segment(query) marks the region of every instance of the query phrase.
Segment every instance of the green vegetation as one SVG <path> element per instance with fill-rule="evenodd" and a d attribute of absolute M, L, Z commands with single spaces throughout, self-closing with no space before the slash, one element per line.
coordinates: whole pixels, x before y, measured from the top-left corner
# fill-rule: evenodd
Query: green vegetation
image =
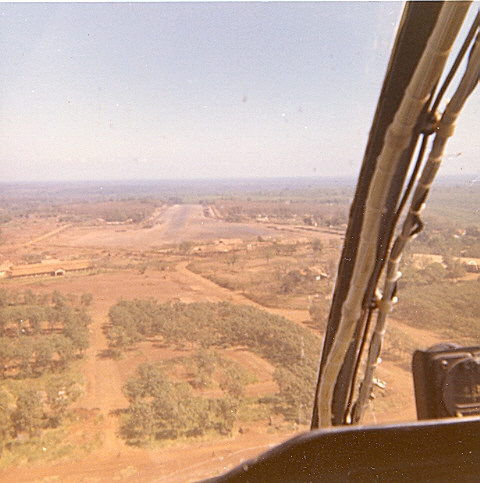
<path fill-rule="evenodd" d="M 148 277 L 153 270 L 171 270 L 178 261 L 188 259 L 191 270 L 232 291 L 236 291 L 265 306 L 308 310 L 316 328 L 323 328 L 327 318 L 343 230 L 354 185 L 312 179 L 251 181 L 135 183 L 2 185 L 1 214 L 2 241 L 10 243 L 10 233 L 44 233 L 38 228 L 46 218 L 51 230 L 63 223 L 137 222 L 131 229 L 149 228 L 157 221 L 151 218 L 158 207 L 174 203 L 203 203 L 206 216 L 217 214 L 229 221 L 295 227 L 295 237 L 287 241 L 288 231 L 222 247 L 224 254 L 207 244 L 195 253 L 193 241 L 180 241 L 166 252 L 164 247 L 146 248 L 137 252 L 122 247 L 113 257 L 106 248 L 95 263 L 101 269 L 133 269 Z M 308 422 L 321 343 L 309 332 L 281 318 L 253 308 L 226 304 L 161 304 L 154 300 L 121 301 L 111 307 L 108 339 L 112 355 L 119 356 L 140 342 L 189 350 L 185 356 L 139 366 L 123 388 L 130 406 L 121 416 L 121 434 L 130 444 L 147 444 L 160 439 L 231 433 L 244 419 L 265 418 L 276 412 L 291 421 Z M 18 293 L 0 290 L 0 443 L 4 461 L 52 457 L 51 445 L 58 446 L 57 456 L 71 449 L 65 439 L 66 425 L 73 416 L 68 407 L 81 393 L 81 380 L 74 370 L 88 345 L 87 309 L 92 303 L 92 294 L 84 294 L 76 300 L 59 293 L 40 295 L 28 290 Z M 479 342 L 479 276 L 468 272 L 458 257 L 480 257 L 480 192 L 477 185 L 457 184 L 434 186 L 424 214 L 425 228 L 409 247 L 401 267 L 404 274 L 399 283 L 398 302 L 391 316 L 421 328 L 439 333 L 449 341 L 466 344 Z M 261 398 L 251 396 L 256 377 L 228 355 L 238 349 L 247 350 L 272 363 L 278 392 Z M 388 329 L 384 356 L 410 367 L 411 353 L 422 343 L 395 326 Z M 36 263 L 67 249 L 37 245 L 6 257 L 17 263 Z M 413 254 L 438 254 L 433 264 L 430 259 L 414 259 Z M 309 238 L 298 239 L 299 227 Z"/>
<path fill-rule="evenodd" d="M 427 201 L 425 212 L 422 216 L 425 222 L 425 228 L 410 246 L 409 250 L 418 253 L 428 253 L 446 256 L 480 257 L 480 216 L 478 208 L 480 204 L 480 186 L 476 183 L 471 183 L 467 180 L 452 180 L 448 182 L 439 180 L 432 190 Z"/>
<path fill-rule="evenodd" d="M 467 226 L 466 228 L 460 228 L 452 226 L 446 226 L 442 229 L 439 223 L 439 228 L 422 231 L 409 249 L 410 252 L 435 254 L 447 257 L 467 257 L 480 258 L 480 234 L 479 229 L 474 225 Z"/>
<path fill-rule="evenodd" d="M 190 346 L 198 351 L 185 366 L 190 367 L 190 375 L 186 381 L 174 381 L 167 374 L 164 364 L 141 366 L 135 379 L 126 384 L 125 392 L 130 402 L 123 433 L 127 439 L 132 440 L 195 435 L 212 430 L 222 433 L 230 431 L 237 414 L 248 401 L 244 394 L 244 387 L 249 381 L 248 375 L 222 360 L 213 350 L 230 347 L 240 347 L 245 348 L 265 359 L 275 366 L 274 378 L 279 386 L 279 394 L 270 402 L 275 410 L 294 420 L 304 422 L 309 416 L 316 375 L 320 343 L 309 331 L 286 319 L 249 306 L 239 306 L 226 303 L 160 304 L 154 300 L 120 301 L 110 309 L 111 327 L 107 333 L 112 350 L 118 353 L 147 338 L 160 337 L 162 343 L 179 347 Z M 216 398 L 192 397 L 195 388 L 218 385 L 224 397 Z M 145 388 L 154 378 L 159 389 Z M 179 413 L 182 421 L 177 421 Z M 192 364 L 196 367 L 192 373 Z M 153 371 L 154 376 L 147 376 Z"/>
<path fill-rule="evenodd" d="M 476 280 L 455 281 L 442 280 L 432 281 L 431 271 L 425 269 L 425 276 L 428 283 L 424 283 L 420 288 L 418 284 L 407 281 L 403 283 L 399 294 L 401 301 L 394 309 L 393 316 L 406 321 L 412 325 L 441 333 L 455 342 L 466 341 L 478 341 L 480 334 L 480 300 L 479 296 L 480 282 Z"/>
<path fill-rule="evenodd" d="M 448 220 L 449 223 L 464 227 L 473 225 L 479 227 L 479 213 L 478 209 L 479 205 L 480 189 L 478 182 L 472 182 L 470 178 L 455 180 L 439 180 L 432 190 L 427 203 L 428 216 L 434 220 L 444 224 Z"/>
<path fill-rule="evenodd" d="M 308 309 L 312 298 L 316 298 L 316 303 L 328 307 L 326 299 L 332 292 L 332 277 L 338 255 L 337 248 L 326 244 L 316 237 L 311 241 L 283 243 L 259 241 L 251 244 L 247 250 L 236 249 L 225 253 L 218 253 L 197 257 L 189 264 L 188 268 L 219 285 L 231 290 L 240 291 L 248 298 L 266 307 L 279 307 Z"/>
<path fill-rule="evenodd" d="M 137 224 L 146 221 L 153 213 L 156 207 L 160 206 L 161 202 L 155 202 L 151 200 L 144 200 L 126 199 L 128 200 L 106 201 L 100 201 L 93 203 L 74 203 L 61 206 L 58 207 L 58 212 L 64 222 L 66 222 L 101 219 L 108 223 L 133 223 Z"/>
<path fill-rule="evenodd" d="M 167 374 L 161 362 L 141 364 L 137 369 L 136 376 L 128 381 L 124 387 L 124 392 L 130 404 L 122 423 L 121 434 L 132 444 L 137 444 L 157 439 L 185 437 L 202 435 L 209 431 L 215 431 L 221 434 L 231 434 L 237 415 L 240 394 L 231 388 L 230 382 L 224 387 L 225 393 L 224 397 L 218 399 L 195 396 L 192 385 L 186 382 L 174 382 Z"/>
<path fill-rule="evenodd" d="M 30 290 L 25 291 L 22 297 L 9 293 L 4 289 L 0 289 L 0 362 L 2 369 L 0 377 L 4 378 L 13 377 L 21 378 L 40 375 L 46 372 L 52 372 L 65 369 L 71 361 L 83 354 L 89 343 L 88 325 L 90 318 L 83 307 L 72 307 L 66 297 L 57 291 L 39 298 Z"/>
<path fill-rule="evenodd" d="M 268 201 L 238 200 L 226 200 L 224 199 L 215 201 L 216 210 L 221 214 L 226 221 L 233 222 L 251 221 L 254 220 L 271 223 L 280 223 L 296 225 L 333 227 L 334 226 L 338 227 L 346 223 L 348 210 L 348 199 L 345 195 L 342 199 L 337 199 L 333 202 L 325 202 L 311 200 L 305 201 L 292 201 L 288 198 L 284 203 L 275 198 Z"/>
<path fill-rule="evenodd" d="M 5 451 L 23 454 L 25 447 L 35 448 L 48 437 L 45 432 L 60 427 L 68 414 L 68 406 L 81 395 L 81 387 L 79 378 L 72 370 L 72 363 L 82 356 L 88 345 L 88 326 L 90 319 L 83 306 L 72 306 L 67 298 L 57 290 L 50 294 L 38 295 L 31 290 L 26 290 L 22 294 L 9 292 L 0 288 L 0 453 Z"/>

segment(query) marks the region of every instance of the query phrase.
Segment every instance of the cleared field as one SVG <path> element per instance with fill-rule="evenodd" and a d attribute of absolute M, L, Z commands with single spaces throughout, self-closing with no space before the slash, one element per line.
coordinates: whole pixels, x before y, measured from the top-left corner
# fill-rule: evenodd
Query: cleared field
<path fill-rule="evenodd" d="M 205 217 L 202 205 L 175 205 L 169 207 L 156 218 L 152 227 L 144 228 L 125 224 L 96 227 L 76 227 L 57 235 L 51 240 L 54 244 L 79 247 L 106 247 L 139 248 L 156 247 L 184 242 L 202 242 L 225 238 L 252 238 L 277 234 L 275 230 L 256 224 L 231 224 L 217 218 Z"/>

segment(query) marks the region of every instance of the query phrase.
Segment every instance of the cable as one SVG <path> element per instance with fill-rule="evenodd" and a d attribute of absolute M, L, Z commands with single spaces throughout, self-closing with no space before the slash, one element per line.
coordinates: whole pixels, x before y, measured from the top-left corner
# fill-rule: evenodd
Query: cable
<path fill-rule="evenodd" d="M 422 134 L 422 141 L 418 152 L 416 161 L 408 183 L 394 216 L 391 231 L 385 243 L 385 246 L 390 246 L 394 230 L 396 226 L 414 187 L 423 162 L 429 136 L 435 132 L 439 121 L 437 111 L 439 105 L 464 58 L 472 42 L 480 24 L 480 10 L 479 10 L 460 49 L 450 70 L 434 99 L 431 108 L 427 110 L 419 128 Z M 356 384 L 360 362 L 366 341 L 362 338 L 361 348 L 357 355 L 355 370 L 349 393 L 348 408 L 350 408 L 352 399 Z M 409 236 L 413 237 L 423 229 L 423 224 L 418 216 L 416 222 L 416 227 Z M 367 337 L 369 331 L 364 331 L 363 338 Z M 383 269 L 385 261 L 379 271 L 380 274 Z M 383 259 L 387 259 L 389 257 L 384 255 Z M 384 253 L 388 253 L 388 248 Z"/>
<path fill-rule="evenodd" d="M 352 418 L 354 423 L 359 423 L 364 413 L 371 391 L 374 371 L 376 367 L 385 333 L 387 316 L 391 310 L 397 282 L 401 275 L 398 268 L 405 246 L 423 227 L 420 215 L 443 158 L 447 142 L 453 135 L 458 117 L 466 101 L 478 83 L 480 74 L 480 35 L 476 39 L 471 49 L 471 55 L 464 74 L 450 102 L 447 106 L 438 125 L 437 132 L 428 158 L 414 193 L 409 212 L 403 224 L 402 230 L 392 248 L 387 265 L 387 273 L 383 293 L 383 297 L 379 304 L 379 311 L 375 328 L 370 345 L 367 365 Z"/>
<path fill-rule="evenodd" d="M 414 128 L 426 102 L 443 72 L 447 56 L 451 49 L 469 7 L 468 3 L 447 2 L 443 5 L 437 22 L 393 121 L 387 131 L 383 148 L 378 160 L 367 197 L 365 213 L 359 239 L 357 258 L 343 306 L 337 332 L 326 361 L 322 377 L 317 388 L 318 412 L 318 420 L 321 426 L 330 426 L 332 422 L 332 400 L 337 379 L 356 328 L 357 322 L 361 314 L 365 288 L 374 270 L 376 259 L 378 237 L 388 191 L 392 179 L 395 175 L 402 154 L 410 142 Z"/>
<path fill-rule="evenodd" d="M 470 29 L 450 71 L 445 79 L 443 84 L 438 92 L 436 97 L 432 105 L 431 112 L 435 113 L 443 97 L 458 69 L 467 51 L 473 40 L 477 30 L 480 28 L 480 9 L 479 9 Z"/>

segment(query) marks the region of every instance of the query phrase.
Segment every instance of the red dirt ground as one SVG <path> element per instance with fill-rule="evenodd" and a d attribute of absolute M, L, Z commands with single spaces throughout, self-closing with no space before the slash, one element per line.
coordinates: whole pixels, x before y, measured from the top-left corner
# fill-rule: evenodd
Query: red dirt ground
<path fill-rule="evenodd" d="M 0 481 L 21 483 L 42 482 L 159 482 L 168 483 L 193 481 L 220 473 L 286 439 L 294 434 L 293 429 L 281 421 L 272 426 L 266 421 L 249 424 L 230 438 L 174 442 L 155 449 L 139 449 L 126 446 L 117 435 L 118 418 L 112 412 L 128 406 L 121 389 L 124 382 L 134 371 L 138 364 L 146 360 L 176 357 L 180 352 L 143 345 L 119 361 L 103 356 L 108 346 L 102 328 L 108 321 L 108 308 L 121 297 L 129 299 L 154 297 L 160 301 L 177 300 L 186 302 L 203 301 L 225 301 L 256 305 L 241 295 L 223 288 L 189 271 L 184 261 L 168 272 L 147 269 L 145 273 L 132 269 L 113 271 L 91 275 L 68 275 L 62 279 L 19 280 L 12 284 L 12 288 L 49 292 L 56 289 L 68 293 L 80 294 L 88 292 L 94 293 L 94 303 L 92 307 L 91 342 L 83 367 L 86 391 L 75 407 L 86 417 L 77 429 L 101 433 L 101 443 L 93 453 L 75 460 L 68 460 L 22 468 L 10 468 L 0 473 Z M 52 240 L 41 236 L 39 243 L 49 242 L 50 249 L 81 251 L 87 247 L 98 249 L 132 246 L 146 248 L 177 240 L 196 237 L 203 227 L 210 236 L 237 238 L 241 236 L 247 237 L 259 230 L 257 226 L 242 229 L 237 226 L 228 233 L 228 225 L 218 220 L 206 220 L 201 217 L 201 207 L 191 207 L 183 211 L 175 207 L 176 211 L 163 213 L 160 225 L 154 230 L 132 231 L 91 231 L 74 228 L 52 234 Z M 415 420 L 415 415 L 411 377 L 408 371 L 390 361 L 385 361 L 379 366 L 378 377 L 387 383 L 387 388 L 378 395 L 364 422 L 377 422 Z M 241 350 L 230 350 L 228 355 L 258 375 L 258 382 L 249 388 L 249 392 L 266 393 L 275 391 L 275 384 L 271 377 L 273 368 L 260 358 Z M 282 310 L 275 311 L 299 323 L 309 319 L 308 311 Z M 428 345 L 437 341 L 431 334 L 401 326 L 414 337 Z"/>

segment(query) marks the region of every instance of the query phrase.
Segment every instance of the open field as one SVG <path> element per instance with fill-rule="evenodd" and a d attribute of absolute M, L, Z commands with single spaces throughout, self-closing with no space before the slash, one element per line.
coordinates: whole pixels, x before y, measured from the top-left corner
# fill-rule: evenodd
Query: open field
<path fill-rule="evenodd" d="M 129 446 L 119 436 L 119 412 L 129 405 L 121 389 L 140 363 L 172 359 L 192 353 L 191 347 L 162 347 L 152 341 L 141 342 L 118 358 L 110 357 L 105 328 L 109 326 L 108 310 L 120 299 L 130 300 L 154 298 L 160 302 L 226 302 L 251 305 L 285 317 L 321 337 L 325 323 L 313 320 L 309 308 L 317 299 L 327 308 L 342 242 L 342 227 L 312 222 L 305 212 L 295 218 L 255 221 L 245 217 L 238 223 L 229 222 L 215 203 L 200 204 L 193 202 L 185 204 L 159 202 L 138 222 L 107 222 L 76 207 L 75 219 L 64 220 L 65 213 L 31 213 L 28 217 L 16 215 L 2 226 L 1 265 L 17 265 L 49 259 L 72 260 L 89 260 L 92 266 L 87 271 L 67 273 L 59 277 L 43 276 L 1 279 L 1 288 L 21 294 L 30 289 L 37 294 L 47 294 L 57 290 L 65 294 L 94 294 L 88 311 L 92 318 L 90 326 L 90 346 L 78 367 L 83 376 L 83 396 L 74 403 L 73 409 L 76 419 L 68 425 L 64 441 L 78 448 L 62 458 L 50 460 L 47 447 L 44 461 L 18 461 L 0 472 L 0 481 L 34 482 L 129 481 L 186 482 L 217 474 L 306 428 L 278 415 L 252 420 L 238 420 L 230 437 L 212 436 L 163 442 L 144 448 Z M 383 362 L 379 367 L 377 377 L 386 383 L 386 388 L 375 388 L 376 399 L 372 403 L 365 422 L 386 422 L 416 419 L 411 375 L 408 367 L 412 348 L 425 348 L 442 341 L 441 335 L 426 328 L 412 327 L 409 320 L 392 320 Z M 244 349 L 228 348 L 221 353 L 256 375 L 258 380 L 246 387 L 249 397 L 272 396 L 278 391 L 270 362 Z M 312 278 L 308 278 L 312 267 L 320 267 Z M 261 287 L 267 287 L 274 296 L 262 292 Z"/>

